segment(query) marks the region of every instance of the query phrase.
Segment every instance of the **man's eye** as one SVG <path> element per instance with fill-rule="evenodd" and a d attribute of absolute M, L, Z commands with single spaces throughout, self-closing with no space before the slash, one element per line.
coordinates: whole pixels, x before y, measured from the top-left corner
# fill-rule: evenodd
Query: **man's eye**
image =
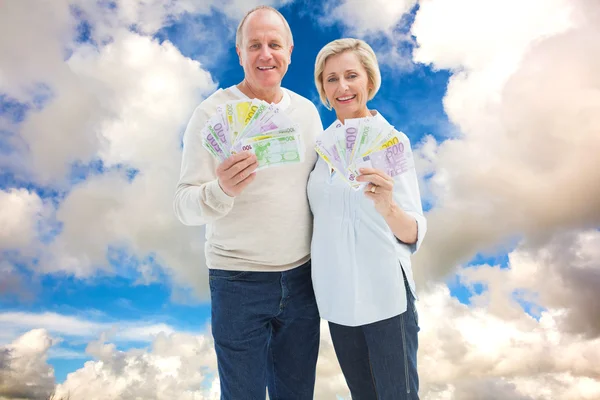
<path fill-rule="evenodd" d="M 256 49 L 259 48 L 260 45 L 258 44 L 253 44 L 249 47 L 252 49 Z"/>
<path fill-rule="evenodd" d="M 278 45 L 280 44 L 275 43 L 271 44 L 271 47 L 274 48 L 279 48 L 282 46 Z"/>

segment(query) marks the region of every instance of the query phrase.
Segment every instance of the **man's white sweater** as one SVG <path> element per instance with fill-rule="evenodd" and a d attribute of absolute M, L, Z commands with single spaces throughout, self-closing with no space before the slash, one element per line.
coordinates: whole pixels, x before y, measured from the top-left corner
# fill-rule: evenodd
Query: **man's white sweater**
<path fill-rule="evenodd" d="M 199 105 L 194 112 L 184 134 L 181 172 L 174 200 L 175 213 L 182 223 L 188 225 L 206 225 L 206 237 L 205 254 L 208 268 L 247 271 L 282 271 L 291 269 L 308 261 L 310 257 L 310 243 L 312 232 L 312 218 L 307 197 L 307 182 L 317 158 L 314 148 L 315 137 L 324 130 L 317 110 L 312 102 L 293 92 L 283 88 L 284 96 L 279 105 L 291 120 L 299 125 L 305 148 L 305 159 L 303 163 L 270 168 L 256 172 L 256 179 L 238 196 L 233 198 L 224 193 L 217 181 L 216 172 L 218 162 L 202 145 L 201 131 L 207 121 L 216 111 L 217 106 L 226 102 L 248 98 L 235 87 L 218 90 Z"/>

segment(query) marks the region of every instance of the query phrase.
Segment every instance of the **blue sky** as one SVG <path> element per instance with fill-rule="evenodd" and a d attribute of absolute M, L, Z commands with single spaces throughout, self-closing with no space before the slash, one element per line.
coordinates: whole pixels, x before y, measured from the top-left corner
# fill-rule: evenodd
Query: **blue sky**
<path fill-rule="evenodd" d="M 280 8 L 293 30 L 296 47 L 283 85 L 316 103 L 325 127 L 335 119 L 334 113 L 321 106 L 313 81 L 314 60 L 321 47 L 332 40 L 358 32 L 379 53 L 383 85 L 371 105 L 407 136 L 433 170 L 425 176 L 431 198 L 423 198 L 430 217 L 429 247 L 416 256 L 430 278 L 446 283 L 422 297 L 424 311 L 424 349 L 440 351 L 469 342 L 469 360 L 485 360 L 493 351 L 469 334 L 474 326 L 496 345 L 498 363 L 520 342 L 522 353 L 540 347 L 550 348 L 557 334 L 577 349 L 590 344 L 571 334 L 571 328 L 594 338 L 588 299 L 598 262 L 594 243 L 600 243 L 594 185 L 600 167 L 593 163 L 598 142 L 590 131 L 599 114 L 588 113 L 593 74 L 581 73 L 598 62 L 575 36 L 552 42 L 552 37 L 582 27 L 565 19 L 567 3 L 543 3 L 515 14 L 508 2 L 498 1 L 494 14 L 463 1 L 398 1 L 410 11 L 403 15 L 393 2 L 378 1 L 381 13 L 356 13 L 346 0 L 327 1 L 326 13 L 320 1 L 293 1 Z M 225 87 L 239 83 L 244 76 L 234 49 L 234 32 L 237 22 L 230 3 L 156 20 L 166 9 L 137 1 L 140 13 L 111 20 L 120 0 L 67 8 L 48 20 L 43 11 L 23 8 L 21 16 L 29 16 L 26 35 L 0 15 L 0 23 L 14 30 L 17 41 L 0 41 L 0 53 L 28 56 L 0 58 L 0 101 L 0 203 L 16 207 L 0 215 L 0 221 L 9 225 L 13 213 L 22 221 L 33 220 L 32 233 L 14 224 L 14 232 L 0 233 L 0 339 L 7 344 L 26 331 L 45 326 L 57 340 L 47 354 L 58 384 L 93 358 L 85 349 L 103 333 L 122 351 L 139 348 L 148 352 L 158 331 L 204 336 L 210 320 L 210 303 L 195 294 L 208 275 L 202 261 L 196 259 L 203 230 L 178 226 L 174 229 L 164 221 L 175 216 L 168 209 L 179 160 L 163 137 L 179 138 L 196 104 L 216 86 Z M 558 147 L 564 154 L 551 173 L 542 168 Z M 458 317 L 428 325 L 443 310 Z M 83 123 L 86 112 L 100 123 L 92 129 Z M 159 94 L 147 89 L 146 82 L 158 78 Z M 544 89 L 560 83 L 569 96 Z M 571 145 L 565 147 L 563 127 L 569 125 Z M 574 203 L 561 200 L 565 192 L 573 202 L 585 197 L 592 201 Z M 438 301 L 446 287 L 454 300 Z M 559 360 L 548 374 L 563 374 Z M 172 175 L 153 187 L 148 181 L 164 179 L 162 170 Z M 505 344 L 507 334 L 514 334 L 522 340 Z M 543 339 L 529 336 L 537 329 L 544 332 Z M 539 372 L 534 361 L 527 380 Z M 2 81 L 4 67 L 14 81 Z M 455 337 L 449 327 L 467 329 Z M 512 361 L 519 377 L 519 353 Z M 447 366 L 458 361 L 445 353 Z M 74 41 L 65 45 L 65 37 L 72 33 Z M 138 213 L 157 214 L 136 220 Z M 75 31 L 62 30 L 74 21 Z M 386 13 L 399 18 L 392 25 Z M 185 57 L 200 62 L 191 67 Z M 570 274 L 573 264 L 581 275 Z M 468 368 L 482 369 L 475 361 Z M 66 162 L 64 172 L 55 166 Z M 435 359 L 427 352 L 425 362 Z M 156 232 L 169 232 L 156 239 Z M 545 357 L 538 364 L 549 365 Z"/>

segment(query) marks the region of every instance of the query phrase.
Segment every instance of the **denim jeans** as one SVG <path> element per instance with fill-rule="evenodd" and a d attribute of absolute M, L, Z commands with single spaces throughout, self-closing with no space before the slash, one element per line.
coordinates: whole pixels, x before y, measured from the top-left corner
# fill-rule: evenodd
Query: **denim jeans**
<path fill-rule="evenodd" d="M 212 333 L 214 338 L 221 389 L 221 400 L 254 400 L 265 399 L 267 387 L 270 400 L 293 400 L 313 399 L 316 366 L 320 335 L 320 319 L 312 287 L 310 262 L 286 272 L 246 272 L 209 269 L 209 280 L 211 295 Z"/>
<path fill-rule="evenodd" d="M 353 400 L 419 400 L 418 391 L 419 383 L 417 369 L 418 327 L 418 316 L 414 303 L 414 298 L 405 279 L 405 286 L 408 300 L 407 311 L 397 316 L 381 321 L 357 327 L 348 327 L 329 322 L 330 331 L 335 351 Z"/>

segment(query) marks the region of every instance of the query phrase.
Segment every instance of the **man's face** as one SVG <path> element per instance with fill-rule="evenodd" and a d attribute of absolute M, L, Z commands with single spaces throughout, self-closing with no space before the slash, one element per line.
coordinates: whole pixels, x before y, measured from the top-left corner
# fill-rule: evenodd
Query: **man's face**
<path fill-rule="evenodd" d="M 289 38 L 284 24 L 280 16 L 269 10 L 259 10 L 252 13 L 246 20 L 243 27 L 243 41 L 241 47 L 236 49 L 240 60 L 240 64 L 244 70 L 246 79 L 252 88 L 260 90 L 269 90 L 279 86 L 291 61 L 291 54 L 293 47 L 288 42 Z"/>

